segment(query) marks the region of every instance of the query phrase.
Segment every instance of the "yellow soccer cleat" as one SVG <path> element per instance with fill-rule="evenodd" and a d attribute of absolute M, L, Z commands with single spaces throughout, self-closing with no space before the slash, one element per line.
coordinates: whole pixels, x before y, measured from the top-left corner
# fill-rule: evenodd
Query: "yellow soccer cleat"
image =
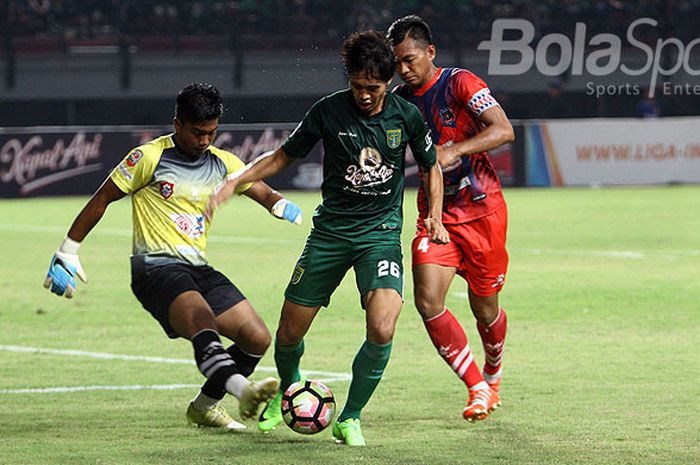
<path fill-rule="evenodd" d="M 210 409 L 202 411 L 195 408 L 191 401 L 187 410 L 186 415 L 189 423 L 202 427 L 222 428 L 225 429 L 234 430 L 245 429 L 246 426 L 232 419 L 221 405 L 217 405 Z"/>
<path fill-rule="evenodd" d="M 245 387 L 239 399 L 239 410 L 241 418 L 246 419 L 251 419 L 257 416 L 258 412 L 259 406 L 275 396 L 278 391 L 279 385 L 279 381 L 273 377 L 269 377 L 259 382 L 252 382 Z"/>

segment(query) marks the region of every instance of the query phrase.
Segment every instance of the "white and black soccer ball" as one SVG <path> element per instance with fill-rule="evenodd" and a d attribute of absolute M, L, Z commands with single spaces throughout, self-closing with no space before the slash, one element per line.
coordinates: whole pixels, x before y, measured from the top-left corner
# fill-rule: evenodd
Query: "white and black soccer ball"
<path fill-rule="evenodd" d="M 318 381 L 306 380 L 294 383 L 287 388 L 282 397 L 281 410 L 284 421 L 292 430 L 302 434 L 315 434 L 326 428 L 331 422 L 335 413 L 336 406 L 333 393 L 328 387 Z"/>

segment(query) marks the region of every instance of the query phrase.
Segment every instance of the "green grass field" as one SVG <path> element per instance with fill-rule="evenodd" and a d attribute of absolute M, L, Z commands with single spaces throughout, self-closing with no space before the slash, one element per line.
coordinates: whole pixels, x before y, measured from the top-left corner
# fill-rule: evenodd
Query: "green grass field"
<path fill-rule="evenodd" d="M 386 376 L 363 415 L 363 427 L 369 448 L 353 449 L 333 444 L 329 430 L 307 438 L 283 427 L 265 436 L 252 427 L 242 433 L 224 434 L 187 427 L 184 412 L 197 388 L 109 390 L 94 388 L 200 384 L 202 377 L 193 365 L 145 359 L 149 357 L 189 360 L 193 349 L 186 340 L 169 341 L 132 295 L 129 287 L 130 201 L 115 203 L 81 249 L 81 258 L 90 280 L 72 301 L 55 297 L 41 287 L 50 257 L 86 198 L 0 200 L 2 259 L 0 268 L 0 464 L 12 464 L 442 464 L 700 464 L 700 284 L 700 187 L 653 188 L 508 190 L 510 270 L 501 302 L 510 314 L 501 409 L 483 422 L 471 425 L 460 418 L 465 396 L 464 387 L 436 354 L 413 307 L 409 274 L 406 299 Z M 276 221 L 246 198 L 236 199 L 217 214 L 208 251 L 211 263 L 233 279 L 274 331 L 284 288 L 308 230 L 310 215 L 319 195 L 292 192 L 288 196 L 303 207 L 307 220 L 302 228 Z M 333 297 L 330 308 L 322 312 L 308 335 L 302 369 L 347 373 L 365 331 L 351 272 Z M 478 361 L 483 357 L 473 318 L 468 312 L 463 281 L 454 281 L 447 303 L 465 325 Z M 405 245 L 409 245 L 415 218 L 414 191 L 406 195 Z M 346 396 L 347 381 L 329 382 L 341 406 Z M 22 390 L 64 387 L 87 387 L 75 392 Z M 133 358 L 96 358 L 85 352 L 126 355 Z M 230 411 L 238 410 L 234 398 L 225 401 Z M 274 367 L 271 352 L 260 365 Z M 39 353 L 30 348 L 56 350 Z"/>

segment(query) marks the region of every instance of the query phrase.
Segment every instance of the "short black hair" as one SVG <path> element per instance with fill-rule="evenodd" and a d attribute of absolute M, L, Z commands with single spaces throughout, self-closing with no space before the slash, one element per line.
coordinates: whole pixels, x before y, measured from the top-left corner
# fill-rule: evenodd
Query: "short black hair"
<path fill-rule="evenodd" d="M 391 80 L 395 71 L 396 64 L 394 55 L 385 37 L 380 32 L 373 30 L 354 33 L 344 41 L 341 50 L 341 56 L 343 61 L 346 74 L 349 76 L 359 73 L 364 73 L 376 79 L 387 82 Z"/>
<path fill-rule="evenodd" d="M 416 41 L 423 43 L 425 46 L 433 44 L 431 30 L 425 21 L 417 15 L 410 15 L 398 19 L 393 22 L 389 28 L 387 33 L 387 37 L 392 47 L 397 46 L 408 37 Z"/>
<path fill-rule="evenodd" d="M 175 117 L 182 123 L 187 122 L 198 123 L 218 119 L 222 116 L 224 107 L 222 98 L 217 88 L 210 84 L 206 83 L 192 83 L 181 89 L 177 96 L 175 112 Z"/>

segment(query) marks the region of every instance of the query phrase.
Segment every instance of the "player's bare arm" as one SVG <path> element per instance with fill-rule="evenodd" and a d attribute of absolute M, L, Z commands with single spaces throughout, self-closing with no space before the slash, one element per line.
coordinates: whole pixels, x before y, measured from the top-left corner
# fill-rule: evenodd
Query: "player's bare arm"
<path fill-rule="evenodd" d="M 300 208 L 295 204 L 287 199 L 264 182 L 260 181 L 252 185 L 244 194 L 261 205 L 274 216 L 280 219 L 285 219 L 296 224 L 301 224 L 302 220 L 302 213 Z"/>
<path fill-rule="evenodd" d="M 44 282 L 44 287 L 48 288 L 57 295 L 72 298 L 76 289 L 76 276 L 87 284 L 87 276 L 81 265 L 78 253 L 81 242 L 100 220 L 104 214 L 108 205 L 126 195 L 108 178 L 88 202 L 76 218 L 63 241 L 52 258 L 48 273 Z"/>
<path fill-rule="evenodd" d="M 484 124 L 485 128 L 474 137 L 461 142 L 448 145 L 444 144 L 436 147 L 439 163 L 444 168 L 452 165 L 456 163 L 460 157 L 483 152 L 496 148 L 506 143 L 512 142 L 515 138 L 512 126 L 505 112 L 500 106 L 495 106 L 485 111 L 479 117 L 480 121 Z"/>
<path fill-rule="evenodd" d="M 292 163 L 295 159 L 289 156 L 280 148 L 272 152 L 266 152 L 251 162 L 243 169 L 230 175 L 224 185 L 211 197 L 207 210 L 207 215 L 210 215 L 217 207 L 225 202 L 232 196 L 239 185 L 257 181 L 270 177 L 280 172 Z"/>
<path fill-rule="evenodd" d="M 126 196 L 127 194 L 121 191 L 111 179 L 107 178 L 84 207 L 75 219 L 68 232 L 67 236 L 77 242 L 81 242 L 102 218 L 109 204 Z"/>
<path fill-rule="evenodd" d="M 443 181 L 442 172 L 439 163 L 435 163 L 430 169 L 424 172 L 424 176 L 427 190 L 430 208 L 429 214 L 424 221 L 425 226 L 432 242 L 439 244 L 445 244 L 449 243 L 449 235 L 442 223 L 443 195 Z"/>

